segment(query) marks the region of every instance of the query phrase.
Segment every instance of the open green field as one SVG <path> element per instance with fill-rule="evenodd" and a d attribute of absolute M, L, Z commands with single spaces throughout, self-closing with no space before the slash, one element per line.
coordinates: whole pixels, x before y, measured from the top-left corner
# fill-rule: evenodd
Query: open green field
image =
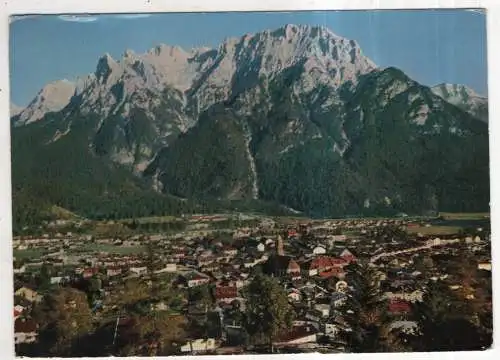
<path fill-rule="evenodd" d="M 457 226 L 443 226 L 433 225 L 429 227 L 423 226 L 421 226 L 408 228 L 407 232 L 410 234 L 415 234 L 420 233 L 424 235 L 449 235 L 458 234 L 462 228 L 463 227 Z"/>
<path fill-rule="evenodd" d="M 90 244 L 85 244 L 71 251 L 79 252 L 77 251 L 92 252 L 105 252 L 122 255 L 137 254 L 144 253 L 146 250 L 146 248 L 142 246 L 129 247 L 112 245 L 110 244 L 94 244 L 88 243 Z"/>
<path fill-rule="evenodd" d="M 39 258 L 42 256 L 46 253 L 43 249 L 27 249 L 25 250 L 13 250 L 13 256 L 18 260 L 35 259 Z"/>
<path fill-rule="evenodd" d="M 440 217 L 441 217 L 446 220 L 480 220 L 489 219 L 490 217 L 490 213 L 439 213 Z"/>
<path fill-rule="evenodd" d="M 177 217 L 173 216 L 153 216 L 149 217 L 143 217 L 135 219 L 135 221 L 139 223 L 156 223 L 171 222 L 177 220 Z M 118 220 L 118 222 L 127 224 L 131 224 L 134 220 L 134 219 L 120 219 L 122 220 Z"/>

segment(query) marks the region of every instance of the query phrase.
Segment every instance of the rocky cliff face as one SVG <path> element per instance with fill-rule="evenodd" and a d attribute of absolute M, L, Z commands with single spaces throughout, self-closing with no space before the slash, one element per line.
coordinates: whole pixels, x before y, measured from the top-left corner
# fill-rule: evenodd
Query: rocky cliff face
<path fill-rule="evenodd" d="M 441 84 L 436 86 L 432 87 L 432 91 L 437 95 L 441 97 L 448 102 L 459 107 L 463 110 L 469 113 L 475 117 L 485 122 L 488 122 L 488 98 L 479 95 L 469 88 L 467 86 L 454 84 Z"/>
<path fill-rule="evenodd" d="M 81 150 L 113 166 L 124 166 L 147 182 L 158 192 L 188 199 L 244 199 L 272 201 L 302 211 L 323 216 L 348 213 L 434 209 L 479 208 L 488 204 L 488 165 L 487 126 L 468 114 L 462 103 L 477 104 L 480 97 L 449 86 L 430 89 L 415 82 L 398 69 L 381 69 L 365 56 L 355 41 L 342 38 L 323 27 L 288 25 L 281 28 L 228 39 L 214 49 L 187 50 L 162 44 L 141 55 L 128 50 L 119 61 L 106 54 L 98 60 L 95 72 L 77 80 L 71 87 L 72 96 L 53 96 L 71 91 L 41 91 L 61 100 L 59 112 L 38 121 L 39 143 L 51 148 L 61 141 L 85 143 Z M 47 97 L 39 95 L 15 121 L 18 125 L 31 123 L 56 103 L 45 104 Z M 82 139 L 82 125 L 86 130 Z M 23 132 L 29 134 L 29 125 Z"/>
<path fill-rule="evenodd" d="M 12 116 L 16 116 L 15 125 L 25 125 L 42 119 L 47 113 L 60 111 L 68 104 L 75 91 L 75 86 L 72 82 L 65 80 L 60 80 L 48 84 L 41 90 L 25 109 Z"/>

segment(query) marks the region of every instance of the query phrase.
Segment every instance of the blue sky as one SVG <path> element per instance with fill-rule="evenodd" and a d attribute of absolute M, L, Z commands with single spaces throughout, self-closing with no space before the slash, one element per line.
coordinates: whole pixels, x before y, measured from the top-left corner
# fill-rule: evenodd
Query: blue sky
<path fill-rule="evenodd" d="M 156 14 L 150 16 L 96 15 L 82 17 L 50 15 L 26 17 L 10 22 L 10 39 L 11 95 L 13 103 L 25 106 L 47 82 L 65 78 L 71 79 L 94 71 L 98 57 L 107 52 L 118 59 L 127 48 L 142 53 L 160 43 L 178 45 L 187 49 L 199 46 L 215 46 L 226 38 L 278 27 L 288 23 L 299 24 L 326 25 L 336 34 L 358 41 L 364 53 L 381 66 L 396 66 L 418 81 L 429 86 L 444 82 L 466 84 L 481 94 L 487 95 L 486 36 L 486 16 L 478 12 L 459 10 L 425 10 L 419 11 L 403 10 L 381 11 L 347 11 L 268 13 L 212 13 Z"/>

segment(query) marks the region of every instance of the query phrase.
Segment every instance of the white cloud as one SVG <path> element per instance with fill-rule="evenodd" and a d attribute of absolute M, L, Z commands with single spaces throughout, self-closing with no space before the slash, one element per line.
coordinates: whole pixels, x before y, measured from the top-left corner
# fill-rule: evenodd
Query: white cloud
<path fill-rule="evenodd" d="M 11 23 L 19 20 L 23 20 L 25 19 L 38 17 L 40 15 L 12 15 L 9 20 L 10 22 Z"/>
<path fill-rule="evenodd" d="M 468 9 L 465 11 L 472 12 L 478 14 L 484 15 L 485 14 L 485 10 L 483 9 Z"/>
<path fill-rule="evenodd" d="M 136 19 L 147 18 L 153 14 L 141 13 L 131 13 L 129 14 L 114 14 L 110 15 L 106 14 L 98 15 L 74 15 L 70 14 L 62 15 L 57 16 L 59 20 L 71 22 L 82 22 L 80 23 L 94 22 L 106 18 L 108 19 L 111 18 L 126 20 L 132 20 Z M 12 15 L 10 18 L 10 23 L 21 20 L 38 17 L 49 16 L 51 15 Z"/>
<path fill-rule="evenodd" d="M 124 19 L 133 19 L 146 18 L 151 16 L 151 14 L 139 13 L 135 14 L 122 14 L 116 15 L 117 18 Z"/>
<path fill-rule="evenodd" d="M 62 15 L 58 16 L 59 20 L 74 22 L 81 22 L 85 23 L 89 22 L 93 22 L 98 20 L 98 16 L 84 15 Z"/>

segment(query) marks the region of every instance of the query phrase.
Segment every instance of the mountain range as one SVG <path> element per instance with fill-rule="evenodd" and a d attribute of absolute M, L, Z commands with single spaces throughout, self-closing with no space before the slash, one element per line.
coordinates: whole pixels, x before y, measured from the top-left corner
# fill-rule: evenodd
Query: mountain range
<path fill-rule="evenodd" d="M 281 28 L 227 39 L 216 48 L 198 48 L 187 51 L 177 46 L 160 45 L 143 54 L 127 50 L 118 61 L 107 54 L 98 59 L 95 72 L 71 82 L 64 80 L 48 84 L 24 110 L 12 110 L 12 155 L 15 222 L 23 223 L 29 219 L 40 219 L 41 209 L 56 205 L 89 217 L 117 217 L 193 211 L 212 211 L 229 207 L 301 212 L 311 216 L 341 216 L 350 214 L 421 213 L 431 210 L 472 211 L 488 209 L 489 199 L 489 156 L 487 116 L 487 100 L 464 86 L 446 84 L 431 88 L 417 83 L 395 67 L 381 68 L 364 55 L 357 42 L 340 37 L 323 26 L 287 25 Z"/>

